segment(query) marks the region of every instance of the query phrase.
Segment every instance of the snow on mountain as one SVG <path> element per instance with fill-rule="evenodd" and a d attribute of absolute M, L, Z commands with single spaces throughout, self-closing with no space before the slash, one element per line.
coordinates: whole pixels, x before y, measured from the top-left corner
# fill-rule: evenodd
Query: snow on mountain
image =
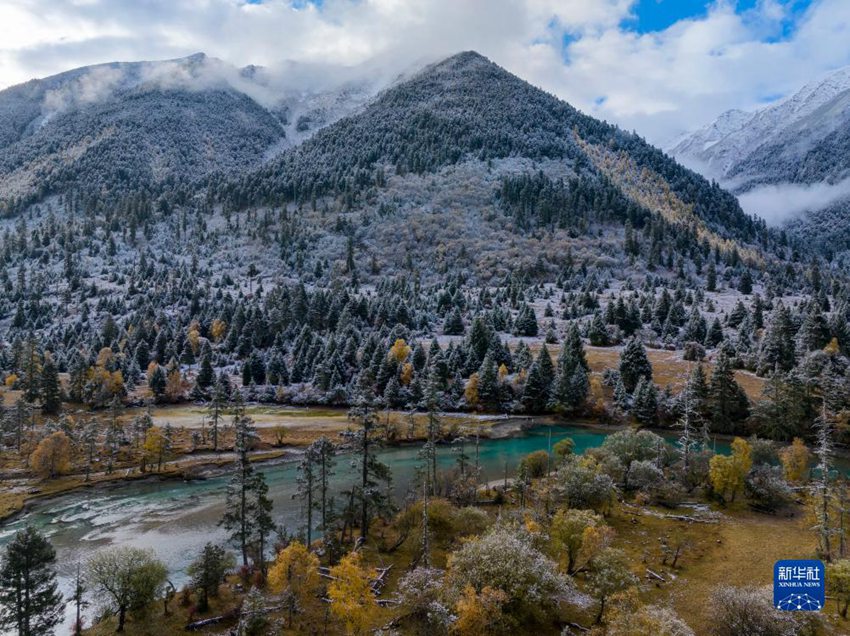
<path fill-rule="evenodd" d="M 773 104 L 749 113 L 736 110 L 725 113 L 712 123 L 678 141 L 669 151 L 680 162 L 710 178 L 715 179 L 738 195 L 742 206 L 747 212 L 759 215 L 773 225 L 785 225 L 791 233 L 810 243 L 815 242 L 830 250 L 843 251 L 850 247 L 850 67 L 845 67 L 805 86 L 795 93 Z"/>
<path fill-rule="evenodd" d="M 233 175 L 256 167 L 287 148 L 303 142 L 318 130 L 359 109 L 397 77 L 374 69 L 321 68 L 289 63 L 278 69 L 251 66 L 240 69 L 200 53 L 185 58 L 153 62 L 112 63 L 80 68 L 43 79 L 33 80 L 0 92 L 0 208 L 31 203 L 51 193 L 75 187 L 78 183 L 99 184 L 112 191 L 154 187 L 165 182 L 195 184 L 219 173 Z"/>
<path fill-rule="evenodd" d="M 719 179 L 737 191 L 742 191 L 763 183 L 778 183 L 784 181 L 815 183 L 825 176 L 811 169 L 807 175 L 794 175 L 791 163 L 805 158 L 820 142 L 840 128 L 846 127 L 850 117 L 847 107 L 850 101 L 850 65 L 805 86 L 797 92 L 773 104 L 751 112 L 734 110 L 724 113 L 713 122 L 678 141 L 669 151 L 678 160 L 712 178 Z M 830 172 L 830 167 L 823 165 L 824 173 Z M 781 157 L 771 157 L 779 149 Z"/>

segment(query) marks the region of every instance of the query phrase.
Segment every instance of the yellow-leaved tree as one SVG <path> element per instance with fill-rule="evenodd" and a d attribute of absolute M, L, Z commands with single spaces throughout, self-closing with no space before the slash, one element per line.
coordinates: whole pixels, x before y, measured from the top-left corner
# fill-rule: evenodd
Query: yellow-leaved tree
<path fill-rule="evenodd" d="M 402 365 L 400 376 L 400 381 L 402 385 L 406 386 L 410 384 L 412 380 L 414 371 L 413 363 L 407 362 Z"/>
<path fill-rule="evenodd" d="M 30 464 L 33 470 L 43 478 L 54 478 L 67 471 L 70 466 L 70 440 L 64 432 L 58 431 L 41 440 L 35 450 L 30 457 Z"/>
<path fill-rule="evenodd" d="M 161 470 L 163 464 L 170 449 L 171 442 L 167 437 L 163 429 L 157 426 L 152 426 L 146 433 L 143 448 L 146 462 L 155 463 L 157 466 L 157 473 Z"/>
<path fill-rule="evenodd" d="M 613 538 L 613 530 L 605 524 L 601 516 L 589 510 L 569 509 L 560 509 L 553 518 L 550 529 L 550 538 L 553 555 L 557 560 L 564 571 L 571 575 L 586 564 L 600 551 L 609 545 Z"/>
<path fill-rule="evenodd" d="M 732 452 L 730 456 L 716 455 L 710 459 L 709 470 L 709 478 L 713 489 L 723 500 L 733 502 L 738 492 L 743 488 L 745 478 L 752 465 L 752 450 L 750 444 L 744 439 L 736 437 L 731 444 Z"/>
<path fill-rule="evenodd" d="M 479 395 L 478 391 L 479 383 L 479 376 L 477 372 L 469 377 L 464 390 L 464 396 L 467 404 L 474 406 L 478 404 L 479 400 Z"/>
<path fill-rule="evenodd" d="M 225 335 L 227 331 L 227 323 L 220 319 L 214 319 L 211 324 L 210 329 L 210 334 L 214 342 L 216 343 L 220 342 Z"/>
<path fill-rule="evenodd" d="M 791 445 L 780 450 L 780 459 L 782 464 L 784 475 L 787 481 L 793 483 L 800 483 L 804 481 L 807 475 L 810 458 L 810 452 L 802 439 L 795 437 Z"/>
<path fill-rule="evenodd" d="M 309 551 L 301 542 L 294 541 L 278 553 L 274 563 L 268 574 L 268 581 L 272 590 L 284 594 L 284 601 L 288 611 L 288 626 L 292 627 L 293 616 L 296 612 L 305 610 L 311 602 L 315 601 L 321 585 L 321 579 L 319 573 L 319 560 L 317 556 Z"/>
<path fill-rule="evenodd" d="M 364 634 L 376 620 L 379 608 L 371 586 L 371 581 L 375 576 L 374 570 L 361 565 L 360 553 L 352 552 L 342 558 L 339 564 L 330 569 L 331 582 L 328 587 L 328 596 L 331 601 L 331 612 L 344 624 L 347 635 Z"/>
<path fill-rule="evenodd" d="M 455 609 L 457 620 L 452 624 L 451 633 L 457 636 L 481 636 L 504 633 L 509 625 L 502 608 L 508 601 L 507 594 L 501 590 L 486 586 L 478 594 L 472 585 L 467 585 L 464 589 L 463 594 L 456 604 Z"/>
<path fill-rule="evenodd" d="M 393 344 L 389 351 L 389 357 L 393 358 L 400 364 L 404 362 L 411 352 L 411 347 L 407 345 L 406 340 L 399 338 Z"/>

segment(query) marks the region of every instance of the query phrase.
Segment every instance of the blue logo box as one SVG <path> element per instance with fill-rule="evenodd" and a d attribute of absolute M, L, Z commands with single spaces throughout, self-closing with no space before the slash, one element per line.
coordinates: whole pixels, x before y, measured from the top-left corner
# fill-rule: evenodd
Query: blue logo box
<path fill-rule="evenodd" d="M 774 588 L 773 604 L 777 609 L 787 611 L 820 611 L 825 605 L 825 566 L 821 560 L 780 560 L 775 563 L 774 570 Z"/>

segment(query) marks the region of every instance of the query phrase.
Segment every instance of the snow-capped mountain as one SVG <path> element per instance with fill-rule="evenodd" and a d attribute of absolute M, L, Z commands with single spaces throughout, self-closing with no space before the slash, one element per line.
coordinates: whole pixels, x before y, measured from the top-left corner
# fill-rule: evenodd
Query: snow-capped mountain
<path fill-rule="evenodd" d="M 678 141 L 669 151 L 678 160 L 712 178 L 727 182 L 737 191 L 744 191 L 759 184 L 787 182 L 814 183 L 827 179 L 841 178 L 849 165 L 850 157 L 836 157 L 836 162 L 822 156 L 820 149 L 824 143 L 831 143 L 835 134 L 846 135 L 850 118 L 850 67 L 845 67 L 818 81 L 810 83 L 794 94 L 776 103 L 752 112 L 733 110 L 724 113 L 713 122 Z"/>
<path fill-rule="evenodd" d="M 292 65 L 276 70 L 252 66 L 240 69 L 200 53 L 184 58 L 155 62 L 112 63 L 81 68 L 0 90 L 0 208 L 30 204 L 49 194 L 85 184 L 86 188 L 125 191 L 150 188 L 166 182 L 189 185 L 199 183 L 217 173 L 231 176 L 253 168 L 364 105 L 390 81 L 386 74 L 356 72 L 343 73 Z"/>
<path fill-rule="evenodd" d="M 679 140 L 669 151 L 677 160 L 736 193 L 746 211 L 759 215 L 775 225 L 785 225 L 791 232 L 809 243 L 814 242 L 836 251 L 850 249 L 850 66 L 836 71 L 772 105 L 750 112 L 735 110 L 724 113 L 714 122 Z"/>

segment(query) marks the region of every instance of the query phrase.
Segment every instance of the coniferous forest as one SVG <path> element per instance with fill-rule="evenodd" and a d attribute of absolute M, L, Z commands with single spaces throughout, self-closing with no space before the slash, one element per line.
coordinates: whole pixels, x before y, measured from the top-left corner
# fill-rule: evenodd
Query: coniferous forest
<path fill-rule="evenodd" d="M 0 628 L 15 634 L 366 634 L 785 635 L 846 633 L 850 588 L 850 428 L 850 274 L 836 254 L 811 248 L 800 235 L 744 213 L 734 196 L 631 133 L 591 117 L 468 51 L 426 67 L 322 127 L 220 86 L 190 91 L 128 81 L 103 102 L 58 114 L 34 131 L 28 125 L 46 91 L 76 78 L 37 80 L 0 92 L 0 368 L 3 383 L 0 413 Z M 829 605 L 822 613 L 778 611 L 766 591 L 776 559 L 821 558 L 827 567 Z M 293 124 L 306 140 L 281 146 Z M 195 55 L 184 61 L 190 74 L 207 62 Z"/>

